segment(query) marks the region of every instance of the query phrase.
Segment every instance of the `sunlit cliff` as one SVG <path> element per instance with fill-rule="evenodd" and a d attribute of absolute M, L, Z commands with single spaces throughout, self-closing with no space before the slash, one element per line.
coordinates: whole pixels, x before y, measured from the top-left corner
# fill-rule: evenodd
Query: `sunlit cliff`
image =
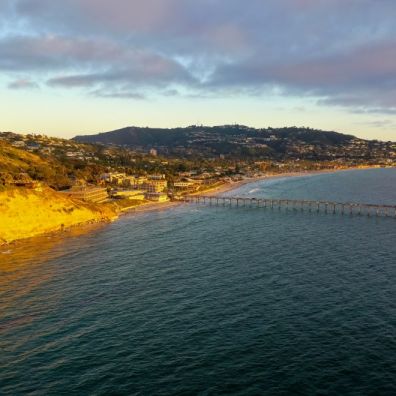
<path fill-rule="evenodd" d="M 55 231 L 60 231 L 69 227 L 89 222 L 95 222 L 107 220 L 111 220 L 116 217 L 115 211 L 105 205 L 99 205 L 73 200 L 46 187 L 43 191 L 36 191 L 32 189 L 19 188 L 0 190 L 0 244 Z"/>

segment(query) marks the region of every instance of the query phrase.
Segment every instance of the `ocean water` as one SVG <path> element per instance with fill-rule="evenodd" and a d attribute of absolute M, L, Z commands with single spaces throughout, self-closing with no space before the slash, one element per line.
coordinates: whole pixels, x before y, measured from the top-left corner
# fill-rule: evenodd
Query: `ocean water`
<path fill-rule="evenodd" d="M 127 216 L 112 224 L 94 227 L 88 232 L 78 230 L 66 237 L 41 238 L 26 244 L 0 250 L 0 395 L 195 395 L 396 395 L 396 219 L 279 211 L 260 208 L 237 208 L 191 205 L 179 206 L 163 211 Z M 396 204 L 396 169 L 379 169 L 268 180 L 246 185 L 228 195 L 280 198 L 320 199 L 369 203 Z"/>

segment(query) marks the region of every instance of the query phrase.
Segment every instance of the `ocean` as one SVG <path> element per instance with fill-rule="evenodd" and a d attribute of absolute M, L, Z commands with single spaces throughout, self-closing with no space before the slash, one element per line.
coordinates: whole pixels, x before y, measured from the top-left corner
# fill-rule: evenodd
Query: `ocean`
<path fill-rule="evenodd" d="M 215 395 L 396 395 L 396 219 L 254 208 L 184 204 L 167 210 L 128 215 L 111 224 L 92 226 L 90 230 L 75 230 L 67 236 L 44 237 L 0 250 L 0 395 Z M 369 169 L 264 180 L 246 185 L 223 195 L 274 198 L 307 199 L 396 205 L 396 169 Z"/>

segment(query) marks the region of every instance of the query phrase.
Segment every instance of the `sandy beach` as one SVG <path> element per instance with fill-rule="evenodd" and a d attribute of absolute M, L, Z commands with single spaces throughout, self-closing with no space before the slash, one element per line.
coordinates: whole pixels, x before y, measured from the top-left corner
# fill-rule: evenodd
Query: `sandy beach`
<path fill-rule="evenodd" d="M 164 210 L 174 207 L 181 204 L 183 202 L 173 201 L 168 201 L 166 202 L 149 202 L 124 210 L 119 214 L 122 216 L 127 215 L 131 215 L 139 213 L 151 212 L 155 211 Z"/>
<path fill-rule="evenodd" d="M 283 178 L 300 177 L 313 175 L 320 174 L 333 173 L 355 169 L 357 168 L 349 168 L 347 169 L 333 169 L 313 171 L 299 172 L 290 172 L 274 174 L 270 174 L 249 178 L 244 179 L 239 181 L 227 183 L 223 184 L 199 193 L 192 194 L 190 195 L 213 196 L 219 196 L 220 194 L 234 190 L 242 186 L 259 181 L 278 179 Z"/>

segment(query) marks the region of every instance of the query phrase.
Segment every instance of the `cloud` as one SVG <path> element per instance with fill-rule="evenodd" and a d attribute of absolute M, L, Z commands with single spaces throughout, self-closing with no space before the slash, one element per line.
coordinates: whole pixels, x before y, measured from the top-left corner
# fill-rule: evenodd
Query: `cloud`
<path fill-rule="evenodd" d="M 396 115 L 396 107 L 392 108 L 383 108 L 368 107 L 364 108 L 354 108 L 353 111 L 354 113 L 359 114 L 383 114 Z"/>
<path fill-rule="evenodd" d="M 97 97 L 100 98 L 106 98 L 127 99 L 140 100 L 144 100 L 147 98 L 144 94 L 137 92 L 130 91 L 126 88 L 123 89 L 115 90 L 98 89 L 90 92 L 91 96 Z"/>
<path fill-rule="evenodd" d="M 93 85 L 97 81 L 103 79 L 103 76 L 99 74 L 93 74 L 89 75 L 76 75 L 62 76 L 54 77 L 48 80 L 47 84 L 54 87 L 64 87 L 68 88 L 79 87 L 88 87 Z"/>
<path fill-rule="evenodd" d="M 155 86 L 159 87 L 173 83 L 177 83 L 194 84 L 195 80 L 183 66 L 172 60 L 168 59 L 152 54 L 147 54 L 137 53 L 118 62 L 113 62 L 110 68 L 103 64 L 103 71 L 99 72 L 67 75 L 56 76 L 51 78 L 46 82 L 50 85 L 69 88 L 72 87 L 88 87 L 99 84 L 132 84 L 136 86 Z"/>
<path fill-rule="evenodd" d="M 374 120 L 361 122 L 355 123 L 359 125 L 363 125 L 367 126 L 368 125 L 377 129 L 380 128 L 387 129 L 396 127 L 396 122 L 392 120 L 386 119 L 381 119 L 377 120 Z"/>
<path fill-rule="evenodd" d="M 70 88 L 77 87 L 89 87 L 99 84 L 129 84 L 153 86 L 161 86 L 172 83 L 194 84 L 194 78 L 186 68 L 175 60 L 171 58 L 156 52 L 131 46 L 124 46 L 119 43 L 106 40 L 94 40 L 48 35 L 43 36 L 29 36 L 7 37 L 0 40 L 0 68 L 11 73 L 18 71 L 30 71 L 44 75 L 52 74 L 47 80 L 49 86 Z"/>
<path fill-rule="evenodd" d="M 28 79 L 21 78 L 13 81 L 8 84 L 8 88 L 11 89 L 19 90 L 30 89 L 38 89 L 39 87 L 37 83 Z"/>
<path fill-rule="evenodd" d="M 0 33 L 0 69 L 11 77 L 20 72 L 31 72 L 34 80 L 46 82 L 53 89 L 83 89 L 90 95 L 98 90 L 113 93 L 112 97 L 124 97 L 131 93 L 157 90 L 159 94 L 166 95 L 174 91 L 183 92 L 185 97 L 209 97 L 230 95 L 251 96 L 276 94 L 315 98 L 321 105 L 342 107 L 351 111 L 392 112 L 396 107 L 396 8 L 393 0 L 251 0 L 227 0 L 226 6 L 223 0 L 70 0 L 61 2 L 50 0 L 10 0 L 0 2 L 0 21 L 5 27 Z"/>
<path fill-rule="evenodd" d="M 97 41 L 79 38 L 60 36 L 50 34 L 42 36 L 21 35 L 6 36 L 0 39 L 0 69 L 7 70 L 46 70 L 52 71 L 52 70 L 77 67 L 85 67 L 94 64 L 99 64 L 107 62 L 111 59 L 116 60 L 123 56 L 123 52 L 117 45 L 110 42 L 101 40 Z"/>
<path fill-rule="evenodd" d="M 378 111 L 387 111 L 396 107 L 396 41 L 391 40 L 362 46 L 351 51 L 343 51 L 335 54 L 282 64 L 263 61 L 254 57 L 243 62 L 226 65 L 217 69 L 210 82 L 214 87 L 226 87 L 233 86 L 247 89 L 251 88 L 252 92 L 274 86 L 278 87 L 282 93 L 297 95 L 310 95 L 322 98 L 317 102 L 324 105 L 355 106 L 363 106 L 374 107 Z"/>

